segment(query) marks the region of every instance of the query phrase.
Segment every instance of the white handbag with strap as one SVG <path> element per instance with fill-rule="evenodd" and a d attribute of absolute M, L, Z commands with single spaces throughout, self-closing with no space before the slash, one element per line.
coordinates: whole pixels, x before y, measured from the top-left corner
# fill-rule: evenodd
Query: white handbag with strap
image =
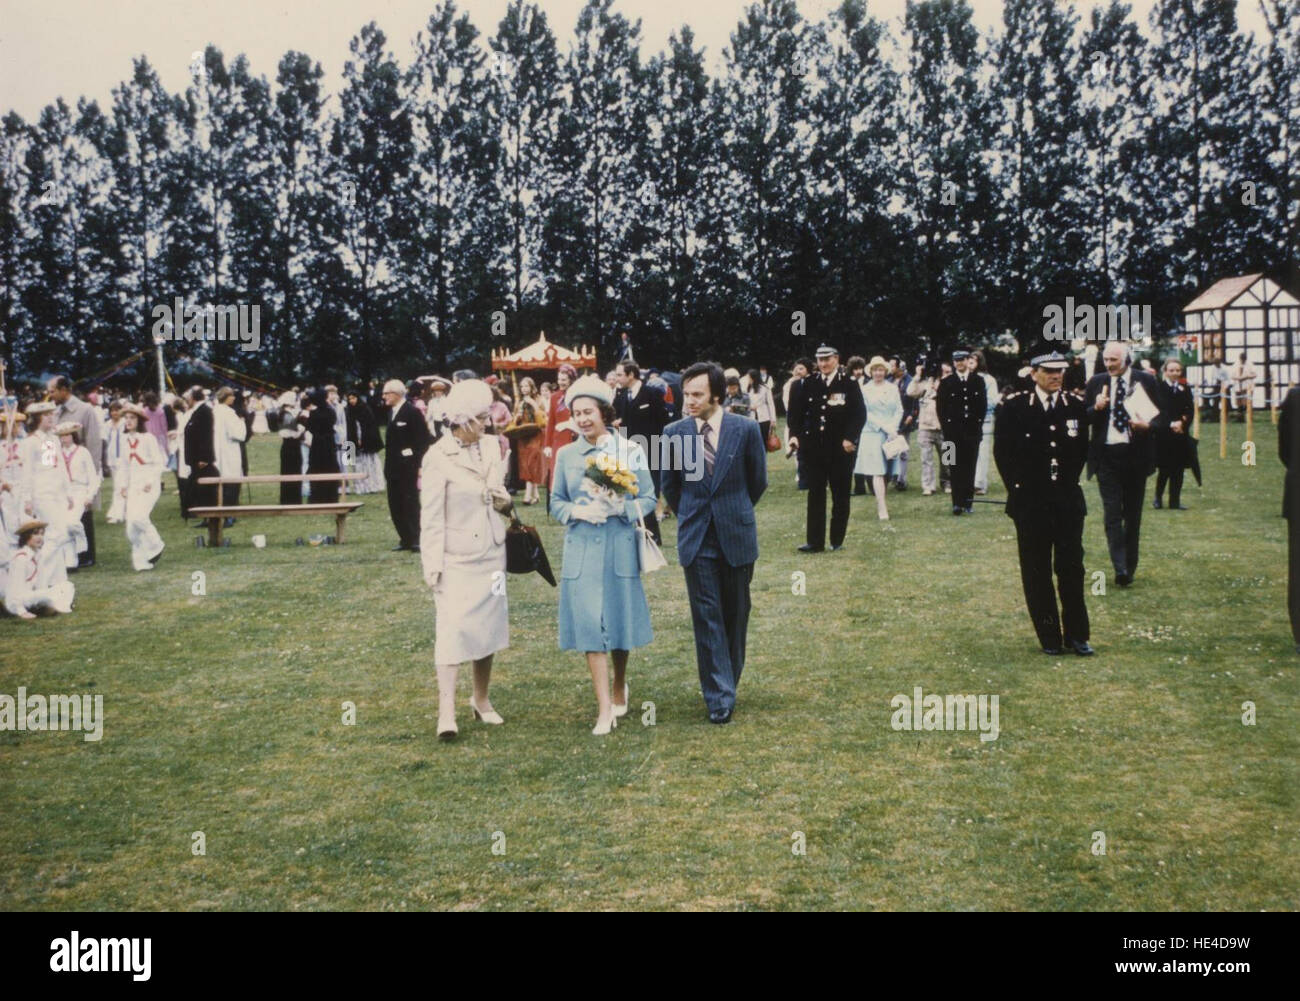
<path fill-rule="evenodd" d="M 643 518 L 638 515 L 638 544 L 641 573 L 650 573 L 667 566 L 667 561 L 652 534 L 645 525 Z"/>

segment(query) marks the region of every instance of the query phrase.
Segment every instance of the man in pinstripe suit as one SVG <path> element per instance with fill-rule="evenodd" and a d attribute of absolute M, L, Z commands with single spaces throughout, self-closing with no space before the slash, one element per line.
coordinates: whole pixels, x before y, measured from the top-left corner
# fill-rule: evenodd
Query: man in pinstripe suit
<path fill-rule="evenodd" d="M 752 575 L 758 551 L 754 506 L 767 487 L 766 452 L 756 421 L 723 412 L 721 404 L 727 392 L 723 370 L 715 363 L 701 361 L 683 372 L 684 419 L 668 425 L 662 434 L 660 459 L 662 495 L 678 518 L 677 541 L 679 560 L 684 570 L 692 614 L 701 687 L 711 723 L 726 724 L 731 718 L 744 662 Z M 685 470 L 686 457 L 701 457 Z"/>

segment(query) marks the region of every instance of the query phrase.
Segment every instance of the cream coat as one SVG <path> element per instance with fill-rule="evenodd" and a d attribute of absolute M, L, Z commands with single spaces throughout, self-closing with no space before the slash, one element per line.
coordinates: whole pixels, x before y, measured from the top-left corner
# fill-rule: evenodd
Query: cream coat
<path fill-rule="evenodd" d="M 496 436 L 485 435 L 480 439 L 477 459 L 449 433 L 426 450 L 421 469 L 421 558 L 425 579 L 440 575 L 434 589 L 436 609 L 435 664 L 448 665 L 481 659 L 509 645 L 505 575 L 505 523 L 492 507 L 489 487 L 503 488 L 507 468 Z"/>

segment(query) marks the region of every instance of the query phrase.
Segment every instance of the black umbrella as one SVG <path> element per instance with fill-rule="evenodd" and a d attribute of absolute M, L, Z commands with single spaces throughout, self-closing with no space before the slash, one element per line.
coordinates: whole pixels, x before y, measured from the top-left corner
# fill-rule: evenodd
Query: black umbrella
<path fill-rule="evenodd" d="M 1194 437 L 1188 436 L 1188 451 L 1187 464 L 1191 469 L 1196 480 L 1198 486 L 1202 486 L 1202 476 L 1198 452 L 1199 440 Z"/>

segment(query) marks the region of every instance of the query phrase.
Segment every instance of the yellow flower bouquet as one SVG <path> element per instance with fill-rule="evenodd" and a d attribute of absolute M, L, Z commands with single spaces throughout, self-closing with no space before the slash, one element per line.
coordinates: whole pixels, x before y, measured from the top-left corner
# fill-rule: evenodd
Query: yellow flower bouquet
<path fill-rule="evenodd" d="M 584 478 L 593 481 L 595 486 L 605 489 L 618 496 L 636 497 L 639 489 L 636 474 L 625 464 L 605 453 L 587 457 Z"/>

